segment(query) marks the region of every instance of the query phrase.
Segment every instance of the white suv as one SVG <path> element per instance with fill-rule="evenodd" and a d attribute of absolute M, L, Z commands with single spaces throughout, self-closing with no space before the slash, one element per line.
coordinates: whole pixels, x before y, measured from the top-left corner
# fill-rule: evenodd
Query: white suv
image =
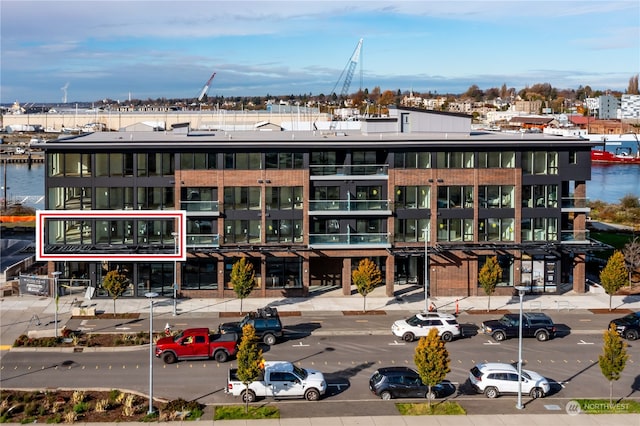
<path fill-rule="evenodd" d="M 460 327 L 455 316 L 451 314 L 432 312 L 426 314 L 422 313 L 413 316 L 405 320 L 397 320 L 392 326 L 391 330 L 394 335 L 400 337 L 407 342 L 411 342 L 417 338 L 426 336 L 432 328 L 437 328 L 438 333 L 442 340 L 448 342 L 461 335 Z"/>
<path fill-rule="evenodd" d="M 517 368 L 510 364 L 504 363 L 481 363 L 473 367 L 470 371 L 469 379 L 471 384 L 477 392 L 482 393 L 489 398 L 495 398 L 502 394 L 508 394 L 518 393 L 518 373 Z M 546 378 L 535 372 L 522 369 L 522 394 L 528 394 L 533 398 L 540 398 L 545 396 L 550 390 L 550 384 Z"/>

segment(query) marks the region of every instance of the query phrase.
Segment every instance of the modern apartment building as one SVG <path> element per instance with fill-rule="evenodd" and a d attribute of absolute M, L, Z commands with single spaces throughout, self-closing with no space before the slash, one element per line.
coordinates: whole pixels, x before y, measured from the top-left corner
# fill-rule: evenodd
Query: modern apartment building
<path fill-rule="evenodd" d="M 46 210 L 64 214 L 44 220 L 40 229 L 43 252 L 56 254 L 59 260 L 49 262 L 49 272 L 61 271 L 61 278 L 88 278 L 98 297 L 106 295 L 100 284 L 107 271 L 119 268 L 133 283 L 125 296 L 141 297 L 150 290 L 171 297 L 175 279 L 180 297 L 235 297 L 228 281 L 233 264 L 244 256 L 254 265 L 258 285 L 252 296 L 304 296 L 316 286 L 340 286 L 345 295 L 352 293 L 351 272 L 362 258 L 371 258 L 381 268 L 389 297 L 402 285 L 424 285 L 426 279 L 431 296 L 484 295 L 476 277 L 488 257 L 497 256 L 504 272 L 496 294 L 511 294 L 514 286 L 525 286 L 528 292 L 557 292 L 561 284 L 571 283 L 575 292 L 585 291 L 585 255 L 602 247 L 588 238 L 586 188 L 591 172 L 590 141 L 555 137 L 540 134 L 471 132 L 471 116 L 407 108 L 391 110 L 390 117 L 362 119 L 360 131 L 126 132 L 101 132 L 39 144 L 46 154 Z M 184 231 L 172 220 L 152 217 L 163 210 L 185 211 Z M 186 241 L 186 260 L 178 263 L 164 260 L 182 240 Z M 80 212 L 107 211 L 107 217 L 76 216 Z M 146 253 L 145 260 L 136 260 L 134 254 Z M 98 254 L 86 261 L 85 253 Z"/>

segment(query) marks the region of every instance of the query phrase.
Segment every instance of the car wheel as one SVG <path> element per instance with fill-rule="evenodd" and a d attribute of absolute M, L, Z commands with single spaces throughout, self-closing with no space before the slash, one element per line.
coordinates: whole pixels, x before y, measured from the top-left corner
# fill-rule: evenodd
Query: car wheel
<path fill-rule="evenodd" d="M 163 361 L 167 364 L 171 364 L 176 362 L 177 360 L 177 358 L 175 354 L 171 352 L 168 352 L 163 355 Z"/>
<path fill-rule="evenodd" d="M 263 341 L 266 345 L 271 346 L 275 344 L 276 342 L 276 338 L 274 335 L 270 334 L 266 334 L 263 338 Z"/>
<path fill-rule="evenodd" d="M 493 399 L 498 397 L 500 395 L 499 394 L 498 390 L 494 387 L 487 387 L 484 392 L 485 396 L 488 398 Z"/>
<path fill-rule="evenodd" d="M 392 399 L 392 397 L 391 393 L 387 391 L 383 391 L 380 395 L 381 399 L 384 400 L 388 400 Z"/>
<path fill-rule="evenodd" d="M 449 332 L 444 332 L 441 337 L 442 341 L 447 342 L 449 342 L 453 340 L 453 334 Z"/>
<path fill-rule="evenodd" d="M 549 338 L 549 336 L 547 332 L 545 331 L 538 331 L 535 336 L 538 341 L 547 341 Z"/>
<path fill-rule="evenodd" d="M 228 357 L 227 353 L 223 350 L 219 350 L 214 354 L 214 358 L 217 362 L 222 363 L 226 362 L 228 358 Z"/>
<path fill-rule="evenodd" d="M 497 341 L 503 341 L 507 338 L 506 337 L 505 333 L 501 331 L 498 331 L 493 334 L 493 338 Z"/>
<path fill-rule="evenodd" d="M 639 334 L 637 330 L 627 330 L 625 334 L 625 338 L 632 341 L 635 340 L 637 340 L 639 336 Z"/>
<path fill-rule="evenodd" d="M 415 338 L 414 334 L 409 332 L 407 332 L 403 334 L 402 339 L 407 342 L 412 342 Z"/>
<path fill-rule="evenodd" d="M 532 389 L 531 388 L 530 394 L 531 398 L 535 399 L 540 398 L 542 398 L 544 395 L 543 389 L 536 387 Z"/>
<path fill-rule="evenodd" d="M 243 402 L 250 403 L 254 402 L 256 398 L 256 396 L 254 392 L 250 390 L 248 391 L 244 390 L 246 391 L 242 391 L 241 396 Z"/>
<path fill-rule="evenodd" d="M 309 401 L 316 401 L 320 399 L 320 394 L 318 390 L 314 388 L 310 388 L 312 389 L 308 389 L 305 393 L 305 399 Z"/>

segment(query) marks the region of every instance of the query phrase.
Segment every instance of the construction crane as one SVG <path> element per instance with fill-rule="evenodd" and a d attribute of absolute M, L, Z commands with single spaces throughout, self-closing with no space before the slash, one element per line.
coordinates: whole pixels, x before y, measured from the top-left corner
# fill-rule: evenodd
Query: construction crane
<path fill-rule="evenodd" d="M 360 54 L 362 47 L 363 43 L 363 39 L 360 39 L 350 59 L 342 72 L 331 93 L 335 93 L 335 90 L 344 75 L 344 81 L 341 92 L 338 98 L 339 102 L 347 96 L 352 79 L 357 65 L 359 61 Z M 330 129 L 335 129 L 337 123 L 332 120 L 330 125 Z"/>
<path fill-rule="evenodd" d="M 212 81 L 216 74 L 215 71 L 208 80 L 204 86 L 198 98 L 196 99 L 200 102 L 208 91 L 209 88 Z"/>

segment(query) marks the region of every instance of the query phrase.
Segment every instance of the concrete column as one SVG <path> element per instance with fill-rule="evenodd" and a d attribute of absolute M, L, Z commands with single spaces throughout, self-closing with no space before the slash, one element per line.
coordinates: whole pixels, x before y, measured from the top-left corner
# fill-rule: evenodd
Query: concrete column
<path fill-rule="evenodd" d="M 351 294 L 351 277 L 352 259 L 347 257 L 343 259 L 342 278 L 342 285 L 343 295 L 347 296 Z"/>

